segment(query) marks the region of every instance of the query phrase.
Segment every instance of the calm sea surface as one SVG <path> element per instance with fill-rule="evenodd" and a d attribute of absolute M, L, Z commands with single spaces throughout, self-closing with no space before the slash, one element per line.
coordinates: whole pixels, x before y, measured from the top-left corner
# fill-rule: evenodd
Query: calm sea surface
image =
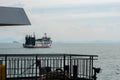
<path fill-rule="evenodd" d="M 12 44 L 4 43 L 0 43 L 0 54 L 36 54 L 45 53 L 43 54 L 50 53 L 59 53 L 76 54 L 82 54 L 97 55 L 99 56 L 97 61 L 95 61 L 94 65 L 101 68 L 102 69 L 101 73 L 97 75 L 98 77 L 98 79 L 96 80 L 120 80 L 120 44 L 54 44 L 53 43 L 52 48 L 42 49 L 38 48 L 40 49 L 27 49 L 22 47 L 22 44 L 17 44 L 13 43 L 15 44 L 10 43 Z"/>

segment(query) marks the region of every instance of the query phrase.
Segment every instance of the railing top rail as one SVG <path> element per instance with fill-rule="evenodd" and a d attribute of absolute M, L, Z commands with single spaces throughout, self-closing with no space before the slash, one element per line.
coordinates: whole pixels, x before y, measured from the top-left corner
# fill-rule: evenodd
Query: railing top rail
<path fill-rule="evenodd" d="M 43 53 L 45 54 L 41 53 L 39 54 L 0 54 L 0 56 L 47 56 L 45 57 L 54 56 L 59 56 L 57 57 L 62 56 L 72 56 L 70 57 L 74 56 L 85 57 L 98 57 L 98 55 L 90 55 L 78 54 L 71 54 L 59 53 L 51 53 L 53 54 L 49 53 Z"/>

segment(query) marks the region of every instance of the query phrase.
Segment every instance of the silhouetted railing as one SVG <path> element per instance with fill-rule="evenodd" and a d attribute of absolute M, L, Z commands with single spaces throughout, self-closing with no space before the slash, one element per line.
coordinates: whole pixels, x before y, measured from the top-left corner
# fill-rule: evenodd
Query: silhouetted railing
<path fill-rule="evenodd" d="M 95 55 L 86 55 L 68 54 L 4 54 L 0 54 L 0 61 L 1 69 L 0 69 L 2 74 L 0 74 L 0 80 L 18 80 L 22 79 L 26 80 L 30 79 L 31 80 L 54 80 L 54 79 L 69 80 L 81 79 L 84 80 L 95 80 L 93 76 L 94 76 L 93 65 L 93 61 L 99 56 Z"/>

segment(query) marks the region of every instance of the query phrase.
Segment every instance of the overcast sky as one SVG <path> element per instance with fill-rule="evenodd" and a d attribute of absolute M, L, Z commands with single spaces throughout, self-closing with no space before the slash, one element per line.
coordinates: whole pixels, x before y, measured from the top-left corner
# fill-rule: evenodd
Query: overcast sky
<path fill-rule="evenodd" d="M 0 2 L 0 6 L 19 7 L 25 8 L 24 9 L 27 14 L 28 18 L 29 18 L 32 25 L 28 26 L 14 26 L 0 27 L 0 42 L 8 42 L 14 40 L 20 41 L 24 41 L 24 36 L 27 34 L 33 34 L 34 31 L 37 37 L 42 37 L 44 33 L 47 33 L 53 40 L 53 42 L 74 42 L 99 41 L 103 41 L 120 42 L 120 0 L 1 0 Z"/>

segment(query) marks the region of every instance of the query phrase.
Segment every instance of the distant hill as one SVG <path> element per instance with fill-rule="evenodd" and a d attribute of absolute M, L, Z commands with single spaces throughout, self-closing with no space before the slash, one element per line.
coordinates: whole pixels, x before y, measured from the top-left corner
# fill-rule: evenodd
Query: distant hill
<path fill-rule="evenodd" d="M 13 43 L 20 43 L 17 41 L 13 41 Z"/>

